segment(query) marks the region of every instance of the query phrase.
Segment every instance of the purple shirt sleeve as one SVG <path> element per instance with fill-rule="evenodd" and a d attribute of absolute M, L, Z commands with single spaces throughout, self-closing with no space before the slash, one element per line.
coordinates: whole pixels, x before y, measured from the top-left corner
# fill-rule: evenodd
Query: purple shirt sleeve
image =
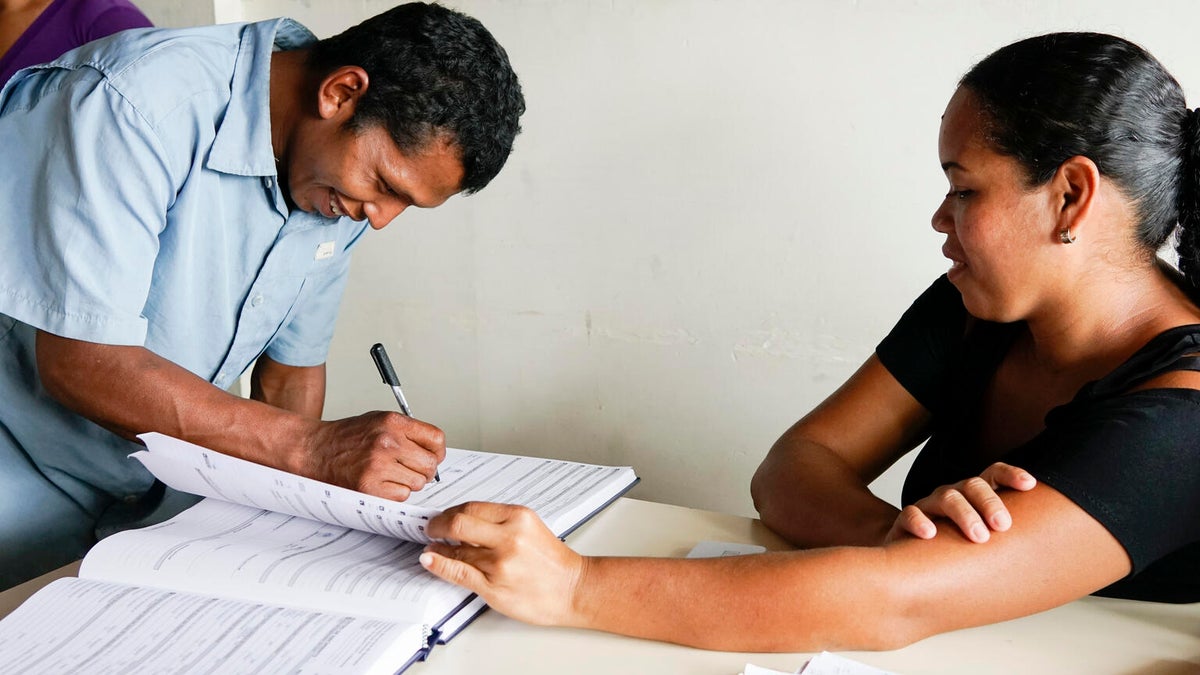
<path fill-rule="evenodd" d="M 93 40 L 130 28 L 151 27 L 152 23 L 129 0 L 54 0 L 0 59 L 0 86 L 7 82 L 16 71 L 26 67 L 55 60 L 64 53 Z"/>
<path fill-rule="evenodd" d="M 95 16 L 86 30 L 84 42 L 95 40 L 126 29 L 152 27 L 151 21 L 135 7 L 121 3 L 114 3 L 111 8 Z"/>

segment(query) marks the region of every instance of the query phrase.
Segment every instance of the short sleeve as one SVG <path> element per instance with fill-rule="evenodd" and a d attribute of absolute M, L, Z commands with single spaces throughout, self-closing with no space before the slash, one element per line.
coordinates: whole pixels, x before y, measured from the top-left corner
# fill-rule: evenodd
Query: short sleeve
<path fill-rule="evenodd" d="M 943 275 L 918 297 L 876 349 L 876 354 L 884 366 L 910 394 L 927 409 L 935 413 L 944 410 L 945 382 L 955 356 L 961 349 L 967 316 L 959 291 Z"/>
<path fill-rule="evenodd" d="M 1051 412 L 1044 432 L 1004 460 L 1029 470 L 1034 476 L 1067 497 L 1105 526 L 1129 553 L 1135 575 L 1156 560 L 1200 539 L 1200 391 L 1185 389 L 1149 389 L 1097 401 L 1073 403 Z"/>
<path fill-rule="evenodd" d="M 0 199 L 6 206 L 0 218 L 0 249 L 6 252 L 5 264 L 0 265 L 0 312 L 25 323 L 62 336 L 99 343 L 143 345 L 148 324 L 142 314 L 151 281 L 161 233 L 173 191 L 167 165 L 154 132 L 136 110 L 95 71 L 87 67 L 74 70 L 34 68 L 19 74 L 5 90 L 0 106 L 0 144 L 8 160 L 0 170 Z"/>

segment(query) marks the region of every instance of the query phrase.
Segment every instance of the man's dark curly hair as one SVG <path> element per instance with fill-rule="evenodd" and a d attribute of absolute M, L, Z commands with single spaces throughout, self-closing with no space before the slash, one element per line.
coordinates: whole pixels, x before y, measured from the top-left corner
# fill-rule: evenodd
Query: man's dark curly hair
<path fill-rule="evenodd" d="M 478 20 L 439 5 L 416 2 L 396 7 L 313 45 L 308 58 L 309 69 L 324 74 L 346 65 L 362 67 L 369 77 L 368 88 L 357 104 L 350 128 L 360 129 L 377 123 L 384 126 L 403 152 L 419 151 L 441 134 L 447 134 L 459 150 L 464 172 L 461 189 L 468 194 L 484 188 L 504 165 L 520 128 L 519 117 L 526 110 L 521 88 L 506 53 Z"/>

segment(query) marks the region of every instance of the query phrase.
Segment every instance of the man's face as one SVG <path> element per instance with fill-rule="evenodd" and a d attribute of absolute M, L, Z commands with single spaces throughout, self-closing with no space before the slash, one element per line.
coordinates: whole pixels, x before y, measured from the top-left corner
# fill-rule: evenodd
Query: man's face
<path fill-rule="evenodd" d="M 333 120 L 323 120 L 294 139 L 283 170 L 289 195 L 294 207 L 331 218 L 344 215 L 356 220 L 368 219 L 373 229 L 381 229 L 408 207 L 433 208 L 459 192 L 464 173 L 457 147 L 443 136 L 437 136 L 418 151 L 402 152 L 381 124 L 352 130 Z"/>

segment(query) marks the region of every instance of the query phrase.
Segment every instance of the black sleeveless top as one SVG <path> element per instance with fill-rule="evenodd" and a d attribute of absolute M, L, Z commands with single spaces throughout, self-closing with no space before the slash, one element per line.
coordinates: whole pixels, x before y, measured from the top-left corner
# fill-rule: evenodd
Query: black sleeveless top
<path fill-rule="evenodd" d="M 997 459 L 1027 469 L 1035 478 L 1065 495 L 1109 530 L 1131 556 L 1131 575 L 1095 594 L 1167 602 L 1200 602 L 1200 391 L 1189 389 L 1151 389 L 1129 392 L 1136 385 L 1165 372 L 1200 368 L 1200 325 L 1176 327 L 1157 336 L 1110 374 L 1081 388 L 1072 401 L 1049 411 L 1041 434 Z M 958 290 L 943 276 L 918 298 L 876 350 L 888 371 L 932 414 L 931 434 L 906 477 L 902 498 L 905 504 L 913 503 L 938 487 L 977 475 L 992 462 L 967 451 L 977 437 L 982 411 L 982 397 L 995 371 L 1022 328 L 1022 324 L 999 324 L 969 319 Z"/>

